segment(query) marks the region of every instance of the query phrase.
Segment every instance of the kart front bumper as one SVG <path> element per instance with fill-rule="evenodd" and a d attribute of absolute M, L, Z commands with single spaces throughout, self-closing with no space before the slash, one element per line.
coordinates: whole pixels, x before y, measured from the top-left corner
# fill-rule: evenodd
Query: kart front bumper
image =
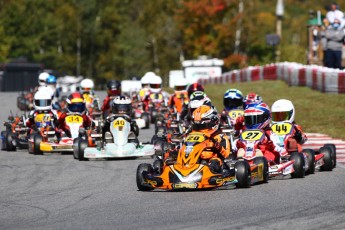
<path fill-rule="evenodd" d="M 153 145 L 145 145 L 137 147 L 136 148 L 136 144 L 130 143 L 125 144 L 127 145 L 119 146 L 113 143 L 108 143 L 105 147 L 104 149 L 98 149 L 94 147 L 89 147 L 85 148 L 84 153 L 84 157 L 87 158 L 117 158 L 134 157 L 151 156 L 155 153 Z"/>

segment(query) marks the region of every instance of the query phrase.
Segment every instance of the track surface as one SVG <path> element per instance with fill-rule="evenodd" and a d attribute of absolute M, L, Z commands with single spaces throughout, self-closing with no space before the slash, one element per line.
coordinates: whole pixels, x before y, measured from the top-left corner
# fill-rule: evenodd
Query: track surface
<path fill-rule="evenodd" d="M 340 165 L 332 172 L 318 172 L 303 179 L 275 179 L 266 184 L 257 185 L 247 189 L 238 189 L 192 192 L 141 192 L 136 189 L 135 174 L 138 163 L 153 161 L 149 158 L 103 161 L 77 162 L 71 155 L 47 154 L 40 156 L 29 155 L 24 149 L 16 152 L 0 152 L 0 229 L 180 229 L 319 229 L 345 229 L 345 169 Z M 16 93 L 0 93 L 0 107 L 5 108 L 0 114 L 0 121 L 4 121 L 10 109 L 15 109 L 15 101 Z M 140 138 L 143 142 L 149 140 L 152 135 L 152 130 L 141 130 Z"/>

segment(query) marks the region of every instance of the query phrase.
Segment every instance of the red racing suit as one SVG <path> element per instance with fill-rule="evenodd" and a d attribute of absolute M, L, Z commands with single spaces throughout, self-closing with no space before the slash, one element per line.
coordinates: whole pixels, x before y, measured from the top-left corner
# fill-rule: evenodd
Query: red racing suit
<path fill-rule="evenodd" d="M 58 127 L 57 127 L 59 130 L 63 130 L 68 137 L 71 137 L 70 129 L 69 128 L 66 124 L 65 122 L 65 118 L 69 115 L 71 114 L 65 112 L 63 113 L 62 113 L 58 119 Z M 83 117 L 83 122 L 81 126 L 82 127 L 86 129 L 87 128 L 94 128 L 95 125 L 91 118 L 88 114 L 84 113 L 82 114 L 78 114 Z"/>

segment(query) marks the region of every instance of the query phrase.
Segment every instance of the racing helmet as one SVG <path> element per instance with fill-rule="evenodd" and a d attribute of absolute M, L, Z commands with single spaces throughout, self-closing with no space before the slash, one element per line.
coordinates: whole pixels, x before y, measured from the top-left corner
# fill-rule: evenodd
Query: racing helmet
<path fill-rule="evenodd" d="M 150 79 L 155 76 L 157 75 L 153 72 L 147 72 L 147 74 L 146 72 L 142 78 L 141 77 L 141 82 L 142 88 L 147 88 L 149 87 Z"/>
<path fill-rule="evenodd" d="M 115 114 L 122 114 L 131 115 L 132 111 L 132 106 L 130 98 L 129 98 L 125 96 L 116 96 L 114 100 L 113 99 L 112 108 L 112 113 Z"/>
<path fill-rule="evenodd" d="M 192 93 L 196 91 L 200 91 L 204 92 L 204 90 L 203 86 L 199 83 L 194 83 L 190 85 L 189 85 L 187 89 L 188 95 L 190 97 Z"/>
<path fill-rule="evenodd" d="M 192 93 L 190 97 L 189 107 L 191 114 L 199 107 L 203 105 L 207 105 L 211 107 L 212 107 L 211 101 L 208 96 L 204 92 L 200 91 L 196 91 Z"/>
<path fill-rule="evenodd" d="M 44 111 L 51 110 L 52 106 L 52 102 L 51 91 L 48 89 L 46 89 L 42 88 L 35 93 L 34 98 L 34 107 L 36 111 Z"/>
<path fill-rule="evenodd" d="M 244 106 L 246 107 L 251 104 L 259 104 L 263 102 L 262 97 L 255 93 L 251 93 L 247 94 L 244 100 Z"/>
<path fill-rule="evenodd" d="M 264 129 L 270 125 L 271 118 L 271 114 L 269 106 L 265 103 L 261 103 L 259 104 L 252 104 L 248 105 L 244 111 L 244 117 L 245 127 L 248 129 Z"/>
<path fill-rule="evenodd" d="M 109 82 L 108 80 L 107 87 L 107 92 L 109 96 L 117 96 L 121 95 L 121 82 L 117 80 L 110 80 Z"/>
<path fill-rule="evenodd" d="M 90 94 L 92 91 L 94 87 L 94 83 L 93 80 L 89 79 L 83 79 L 80 83 L 80 90 L 82 94 Z"/>
<path fill-rule="evenodd" d="M 175 82 L 174 87 L 175 92 L 179 92 L 186 91 L 187 83 L 186 79 L 184 78 L 180 79 L 179 78 L 178 82 Z"/>
<path fill-rule="evenodd" d="M 77 113 L 82 114 L 86 112 L 86 109 L 85 100 L 80 92 L 75 92 L 68 96 L 66 100 L 67 104 L 67 108 L 68 112 L 75 113 Z"/>
<path fill-rule="evenodd" d="M 44 86 L 39 86 L 38 89 L 38 91 L 42 91 L 41 90 L 45 91 L 51 95 L 51 99 L 55 98 L 54 97 L 55 92 L 53 88 L 47 85 L 42 85 Z"/>
<path fill-rule="evenodd" d="M 43 72 L 39 74 L 38 78 L 38 82 L 40 86 L 42 86 L 46 85 L 46 79 L 47 79 L 49 75 L 47 72 Z"/>
<path fill-rule="evenodd" d="M 289 100 L 284 99 L 280 99 L 273 103 L 272 108 L 272 121 L 273 123 L 280 122 L 288 122 L 293 123 L 294 121 L 295 113 L 295 109 L 293 103 Z"/>
<path fill-rule="evenodd" d="M 49 75 L 46 80 L 46 85 L 50 87 L 54 92 L 55 94 L 57 80 L 55 76 L 53 75 Z"/>
<path fill-rule="evenodd" d="M 195 110 L 192 115 L 192 130 L 196 131 L 205 132 L 209 134 L 212 134 L 218 130 L 219 124 L 219 117 L 217 113 L 213 108 L 208 105 L 202 105 Z"/>
<path fill-rule="evenodd" d="M 229 111 L 230 110 L 240 108 L 240 107 L 243 108 L 243 95 L 241 91 L 236 89 L 228 89 L 225 93 L 223 99 L 223 104 L 225 109 Z"/>
<path fill-rule="evenodd" d="M 149 88 L 152 93 L 160 93 L 162 89 L 162 78 L 160 76 L 154 75 L 156 76 L 151 77 L 149 83 Z"/>

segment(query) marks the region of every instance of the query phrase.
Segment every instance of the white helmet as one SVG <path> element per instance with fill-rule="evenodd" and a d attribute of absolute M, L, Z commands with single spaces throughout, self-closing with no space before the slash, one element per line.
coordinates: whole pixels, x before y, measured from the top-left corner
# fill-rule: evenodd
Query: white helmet
<path fill-rule="evenodd" d="M 49 75 L 47 72 L 43 72 L 39 74 L 38 78 L 38 82 L 40 86 L 42 86 L 46 85 L 46 79 L 47 79 Z"/>
<path fill-rule="evenodd" d="M 49 86 L 45 85 L 44 86 L 40 86 L 38 89 L 38 91 L 44 91 L 50 94 L 52 99 L 54 98 L 55 94 L 55 92 L 53 88 Z"/>
<path fill-rule="evenodd" d="M 187 82 L 185 78 L 181 78 L 183 79 L 180 79 L 176 82 L 175 82 L 174 86 L 174 90 L 179 92 L 184 91 L 186 91 L 187 86 Z"/>
<path fill-rule="evenodd" d="M 94 88 L 94 84 L 93 80 L 89 79 L 83 79 L 80 84 L 80 88 L 82 89 L 80 89 L 82 94 L 87 93 L 91 93 L 91 92 L 93 89 Z"/>
<path fill-rule="evenodd" d="M 40 111 L 51 110 L 52 106 L 52 99 L 50 87 L 46 87 L 48 88 L 42 88 L 35 93 L 34 98 L 34 109 Z"/>
<path fill-rule="evenodd" d="M 272 121 L 273 123 L 280 122 L 288 122 L 293 123 L 294 121 L 295 113 L 295 109 L 293 103 L 289 100 L 284 99 L 280 99 L 273 103 L 271 111 L 272 115 Z"/>
<path fill-rule="evenodd" d="M 141 78 L 141 82 L 142 88 L 148 87 L 151 78 L 156 76 L 156 74 L 152 72 L 149 72 L 145 73 L 145 75 Z"/>
<path fill-rule="evenodd" d="M 162 88 L 162 79 L 161 77 L 156 75 L 157 76 L 151 77 L 149 84 L 149 88 L 151 92 L 156 93 L 160 93 Z"/>

